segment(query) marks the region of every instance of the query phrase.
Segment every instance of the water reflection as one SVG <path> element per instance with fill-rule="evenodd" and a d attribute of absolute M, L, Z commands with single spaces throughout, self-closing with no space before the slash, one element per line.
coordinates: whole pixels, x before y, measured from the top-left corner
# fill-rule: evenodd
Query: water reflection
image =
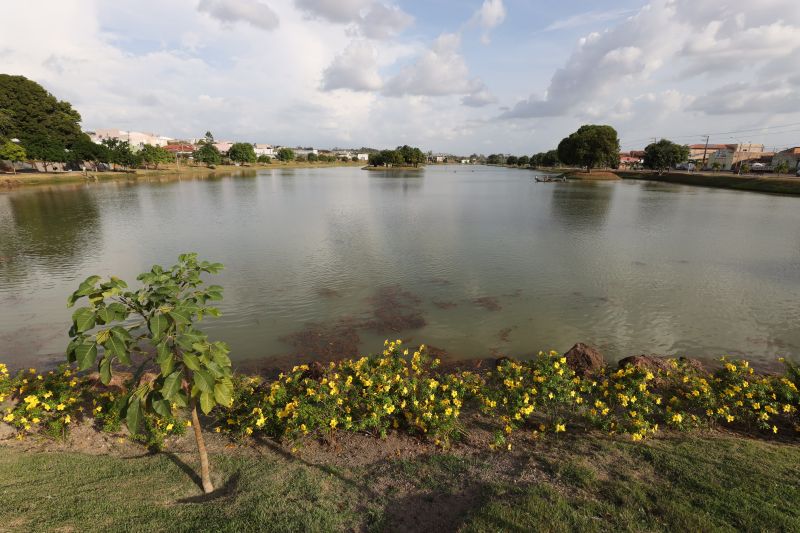
<path fill-rule="evenodd" d="M 75 258 L 85 253 L 87 248 L 93 247 L 98 248 L 102 247 L 100 227 L 100 213 L 94 197 L 85 187 L 80 186 L 65 189 L 55 188 L 15 193 L 3 196 L 5 207 L 10 215 L 10 220 L 6 221 L 0 232 L 0 256 L 4 257 L 0 265 L 0 270 L 6 275 L 18 272 L 18 267 L 29 267 L 35 264 L 59 271 L 75 262 Z"/>
<path fill-rule="evenodd" d="M 584 230 L 601 229 L 605 223 L 612 205 L 615 188 L 613 184 L 594 182 L 581 182 L 579 183 L 553 184 L 551 199 L 551 212 L 556 220 L 566 227 Z"/>

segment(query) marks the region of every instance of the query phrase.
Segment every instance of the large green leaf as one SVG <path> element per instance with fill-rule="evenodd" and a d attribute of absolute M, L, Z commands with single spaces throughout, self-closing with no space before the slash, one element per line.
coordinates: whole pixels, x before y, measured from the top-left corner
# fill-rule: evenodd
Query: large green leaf
<path fill-rule="evenodd" d="M 194 344 L 199 343 L 205 339 L 205 335 L 201 333 L 194 330 L 186 330 L 176 337 L 176 341 L 180 347 L 186 350 L 190 350 Z"/>
<path fill-rule="evenodd" d="M 99 366 L 100 376 L 101 381 L 104 385 L 108 385 L 110 383 L 112 375 L 111 370 L 111 362 L 112 358 L 107 355 L 101 361 Z"/>
<path fill-rule="evenodd" d="M 150 318 L 149 323 L 149 327 L 152 334 L 154 340 L 159 340 L 167 329 L 168 327 L 168 323 L 167 318 L 161 314 L 157 314 Z"/>
<path fill-rule="evenodd" d="M 140 425 L 143 413 L 140 397 L 136 396 L 132 396 L 129 401 L 126 413 L 126 424 L 129 431 L 132 435 L 137 433 Z"/>
<path fill-rule="evenodd" d="M 201 369 L 201 365 L 199 360 L 197 356 L 191 353 L 187 353 L 182 354 L 183 361 L 189 369 L 194 370 L 192 371 L 197 371 Z"/>
<path fill-rule="evenodd" d="M 156 344 L 156 356 L 155 361 L 160 366 L 162 375 L 168 375 L 173 372 L 175 361 L 171 347 L 166 339 L 162 339 L 160 343 Z"/>
<path fill-rule="evenodd" d="M 104 347 L 112 354 L 120 358 L 121 360 L 127 357 L 128 348 L 126 343 L 118 337 L 112 334 L 108 338 L 104 344 Z"/>
<path fill-rule="evenodd" d="M 175 371 L 165 378 L 161 391 L 162 396 L 171 401 L 178 393 L 181 389 L 182 379 L 181 371 Z"/>
<path fill-rule="evenodd" d="M 214 397 L 217 403 L 223 406 L 230 406 L 232 401 L 232 383 L 222 381 L 215 384 L 214 391 Z"/>
<path fill-rule="evenodd" d="M 75 328 L 78 333 L 82 333 L 91 329 L 95 326 L 95 313 L 91 308 L 83 307 L 78 309 L 73 313 L 72 317 Z"/>
<path fill-rule="evenodd" d="M 168 417 L 172 415 L 171 402 L 165 399 L 162 398 L 158 399 L 152 399 L 151 402 L 152 409 L 158 414 L 164 417 Z"/>
<path fill-rule="evenodd" d="M 202 370 L 197 370 L 193 372 L 194 376 L 194 381 L 197 387 L 202 391 L 210 393 L 213 393 L 214 386 L 215 384 L 215 380 L 208 371 Z"/>
<path fill-rule="evenodd" d="M 200 394 L 200 405 L 202 410 L 204 414 L 208 414 L 212 410 L 215 405 L 214 395 L 210 392 L 205 391 Z"/>
<path fill-rule="evenodd" d="M 93 367 L 97 357 L 97 345 L 93 342 L 77 345 L 74 352 L 79 366 L 79 370 L 83 371 Z"/>

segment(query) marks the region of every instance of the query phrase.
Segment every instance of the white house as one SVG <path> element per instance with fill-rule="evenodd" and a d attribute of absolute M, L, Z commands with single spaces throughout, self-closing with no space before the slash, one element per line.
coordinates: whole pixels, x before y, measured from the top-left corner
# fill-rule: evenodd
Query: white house
<path fill-rule="evenodd" d="M 368 161 L 369 159 L 369 154 L 367 153 L 359 153 L 355 155 L 357 156 L 358 161 Z"/>
<path fill-rule="evenodd" d="M 264 156 L 275 157 L 275 149 L 272 145 L 268 144 L 263 144 L 257 143 L 253 145 L 256 156 Z"/>
<path fill-rule="evenodd" d="M 92 132 L 87 132 L 93 142 L 100 145 L 104 140 L 111 139 L 115 139 L 129 142 L 131 149 L 135 151 L 140 149 L 146 144 L 163 147 L 167 146 L 172 139 L 168 137 L 150 133 L 124 130 L 109 128 L 104 129 L 99 129 Z"/>

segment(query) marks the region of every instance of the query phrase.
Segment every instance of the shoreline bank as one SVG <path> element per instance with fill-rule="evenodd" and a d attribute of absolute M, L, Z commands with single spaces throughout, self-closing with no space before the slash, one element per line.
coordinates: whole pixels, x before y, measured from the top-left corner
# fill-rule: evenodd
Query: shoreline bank
<path fill-rule="evenodd" d="M 173 164 L 167 165 L 159 169 L 143 169 L 108 171 L 99 172 L 89 171 L 85 174 L 80 171 L 75 171 L 52 173 L 29 172 L 14 174 L 5 173 L 0 175 L 0 189 L 13 189 L 30 186 L 121 181 L 136 181 L 140 179 L 187 178 L 195 178 L 203 176 L 217 176 L 238 175 L 243 173 L 264 170 L 285 170 L 316 168 L 357 167 L 359 163 L 348 162 L 326 163 L 291 162 L 285 163 L 277 162 L 270 164 L 255 164 L 247 166 L 220 165 L 213 169 L 203 166 L 191 166 L 183 165 L 179 168 Z"/>

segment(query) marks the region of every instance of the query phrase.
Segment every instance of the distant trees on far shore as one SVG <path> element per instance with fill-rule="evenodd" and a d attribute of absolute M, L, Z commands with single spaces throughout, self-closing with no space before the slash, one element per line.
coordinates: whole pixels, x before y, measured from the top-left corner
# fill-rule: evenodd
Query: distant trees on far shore
<path fill-rule="evenodd" d="M 381 166 L 411 166 L 416 167 L 425 162 L 425 155 L 419 148 L 403 145 L 394 150 L 384 150 L 369 154 L 368 164 L 374 167 Z"/>
<path fill-rule="evenodd" d="M 492 165 L 505 165 L 536 168 L 543 167 L 554 167 L 560 165 L 558 155 L 556 150 L 551 150 L 547 152 L 536 153 L 530 156 L 525 155 L 521 156 L 498 154 L 491 154 L 486 159 L 486 163 Z"/>

